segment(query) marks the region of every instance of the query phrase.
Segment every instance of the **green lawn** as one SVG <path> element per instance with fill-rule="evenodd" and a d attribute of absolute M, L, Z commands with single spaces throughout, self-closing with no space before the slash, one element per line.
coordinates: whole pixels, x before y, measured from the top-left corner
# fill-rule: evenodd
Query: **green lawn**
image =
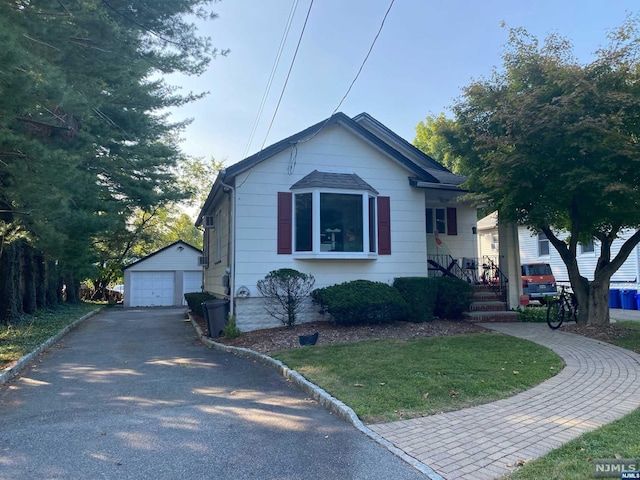
<path fill-rule="evenodd" d="M 592 478 L 594 473 L 593 459 L 602 459 L 627 458 L 640 459 L 640 408 L 616 421 L 592 432 L 587 433 L 551 452 L 545 456 L 529 463 L 513 474 L 504 477 L 504 479 L 535 480 L 541 479 L 556 480 L 580 480 Z M 640 352 L 640 322 L 628 321 L 617 321 L 616 325 L 633 330 L 633 332 L 617 339 L 612 342 L 621 347 Z M 590 400 L 585 398 L 586 403 Z"/>
<path fill-rule="evenodd" d="M 62 304 L 53 310 L 39 311 L 34 316 L 26 317 L 24 322 L 16 325 L 0 326 L 0 369 L 24 356 L 56 334 L 66 326 L 77 320 L 87 313 L 97 308 L 97 304 L 84 302 L 76 304 Z"/>
<path fill-rule="evenodd" d="M 372 423 L 402 419 L 454 410 L 505 398 L 532 387 L 559 372 L 563 367 L 563 361 L 551 350 L 528 341 L 498 334 L 488 333 L 450 337 L 430 338 L 405 341 L 369 341 L 350 344 L 326 345 L 277 352 L 272 355 L 351 407 L 364 422 Z"/>
<path fill-rule="evenodd" d="M 616 325 L 633 330 L 633 332 L 625 336 L 619 338 L 613 341 L 613 343 L 621 347 L 640 353 L 640 322 L 634 321 L 617 321 Z"/>

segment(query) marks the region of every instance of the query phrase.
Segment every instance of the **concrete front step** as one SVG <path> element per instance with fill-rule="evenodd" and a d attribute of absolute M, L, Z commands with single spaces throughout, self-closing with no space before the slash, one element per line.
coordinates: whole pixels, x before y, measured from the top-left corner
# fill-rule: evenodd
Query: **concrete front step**
<path fill-rule="evenodd" d="M 518 316 L 518 312 L 512 311 L 473 311 L 469 312 L 464 312 L 463 315 L 466 320 L 474 323 L 477 322 L 519 322 Z"/>

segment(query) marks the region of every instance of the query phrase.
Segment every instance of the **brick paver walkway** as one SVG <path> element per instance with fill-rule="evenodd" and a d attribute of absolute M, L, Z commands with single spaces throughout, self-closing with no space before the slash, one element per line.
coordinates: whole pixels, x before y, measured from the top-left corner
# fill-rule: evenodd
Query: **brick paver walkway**
<path fill-rule="evenodd" d="M 493 479 L 514 470 L 518 461 L 539 457 L 584 433 L 611 422 L 640 407 L 640 355 L 624 349 L 578 335 L 552 330 L 545 324 L 531 323 L 483 324 L 483 326 L 499 332 L 527 339 L 551 348 L 564 359 L 566 366 L 558 375 L 527 391 L 510 398 L 477 407 L 437 415 L 385 424 L 369 425 L 371 429 L 411 456 L 430 467 L 447 480 L 471 479 L 476 480 Z"/>

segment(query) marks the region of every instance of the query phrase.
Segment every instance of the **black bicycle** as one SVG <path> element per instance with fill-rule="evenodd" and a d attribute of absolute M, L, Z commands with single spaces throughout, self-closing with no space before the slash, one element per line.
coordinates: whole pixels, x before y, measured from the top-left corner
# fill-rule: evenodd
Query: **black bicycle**
<path fill-rule="evenodd" d="M 549 302 L 547 308 L 547 320 L 548 326 L 552 329 L 557 329 L 566 321 L 577 321 L 577 313 L 578 305 L 576 295 L 566 289 L 564 285 L 563 285 L 557 299 L 555 299 Z"/>

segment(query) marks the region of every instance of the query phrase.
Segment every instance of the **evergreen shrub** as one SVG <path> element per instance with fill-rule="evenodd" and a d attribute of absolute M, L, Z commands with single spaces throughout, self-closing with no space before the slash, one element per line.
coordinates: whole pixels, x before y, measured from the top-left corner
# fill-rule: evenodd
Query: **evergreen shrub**
<path fill-rule="evenodd" d="M 419 323 L 432 321 L 435 308 L 438 291 L 438 284 L 433 278 L 423 277 L 399 277 L 394 279 L 393 287 L 397 289 L 402 297 L 408 303 L 408 315 L 407 320 L 415 323 Z"/>
<path fill-rule="evenodd" d="M 314 300 L 322 305 L 325 311 L 331 314 L 336 323 L 342 325 L 350 325 L 384 323 L 391 323 L 401 320 L 406 320 L 408 315 L 409 307 L 407 303 L 402 297 L 397 289 L 384 283 L 365 280 L 356 280 L 314 290 L 312 296 Z"/>

